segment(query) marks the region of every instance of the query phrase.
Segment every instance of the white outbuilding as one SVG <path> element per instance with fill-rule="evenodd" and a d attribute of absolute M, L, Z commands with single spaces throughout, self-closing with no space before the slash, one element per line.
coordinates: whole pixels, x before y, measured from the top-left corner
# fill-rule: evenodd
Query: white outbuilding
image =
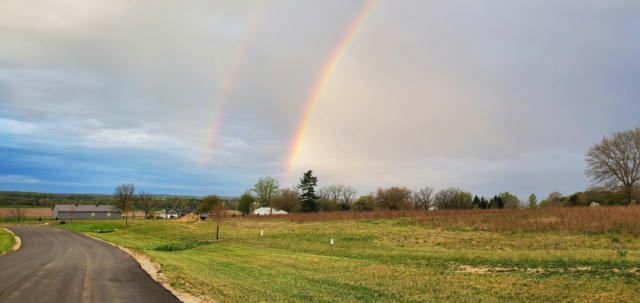
<path fill-rule="evenodd" d="M 267 207 L 262 207 L 255 209 L 253 212 L 254 215 L 268 215 L 272 214 L 275 215 L 288 214 L 287 212 L 283 210 L 279 210 Z"/>

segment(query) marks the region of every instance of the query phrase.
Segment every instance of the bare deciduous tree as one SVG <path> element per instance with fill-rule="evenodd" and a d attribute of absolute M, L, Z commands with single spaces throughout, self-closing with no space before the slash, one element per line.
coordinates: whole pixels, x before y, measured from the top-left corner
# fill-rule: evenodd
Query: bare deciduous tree
<path fill-rule="evenodd" d="M 24 208 L 23 208 L 21 203 L 18 201 L 16 201 L 14 211 L 14 216 L 18 219 L 16 220 L 20 221 L 24 218 L 25 214 L 24 215 L 25 211 Z"/>
<path fill-rule="evenodd" d="M 620 188 L 627 196 L 629 203 L 631 203 L 635 185 L 640 179 L 640 127 L 632 130 L 614 133 L 611 138 L 604 137 L 601 142 L 591 147 L 586 155 L 587 168 L 586 173 L 594 182 L 602 184 L 609 188 Z"/>
<path fill-rule="evenodd" d="M 324 200 L 326 204 L 338 204 L 342 210 L 349 210 L 357 192 L 354 188 L 350 186 L 340 185 L 329 185 L 321 188 L 318 192 L 318 194 L 322 200 Z"/>
<path fill-rule="evenodd" d="M 151 194 L 144 191 L 140 191 L 135 202 L 135 205 L 143 210 L 145 215 L 145 218 L 149 218 L 152 209 L 157 206 L 157 201 Z"/>
<path fill-rule="evenodd" d="M 114 192 L 114 196 L 115 204 L 125 216 L 125 224 L 128 225 L 128 213 L 131 201 L 134 199 L 135 187 L 133 184 L 123 184 L 117 186 Z"/>
<path fill-rule="evenodd" d="M 77 205 L 73 204 L 71 206 L 70 212 L 70 216 L 69 216 L 71 224 L 73 222 L 73 218 L 75 214 L 75 210 L 76 206 Z"/>
<path fill-rule="evenodd" d="M 270 206 L 271 199 L 277 192 L 279 188 L 279 184 L 278 181 L 271 177 L 261 177 L 258 181 L 254 186 L 253 190 L 258 197 L 258 199 L 262 206 Z"/>
<path fill-rule="evenodd" d="M 300 211 L 301 205 L 299 194 L 295 189 L 289 189 L 285 188 L 280 190 L 278 194 L 274 196 L 271 202 L 273 208 L 286 211 L 290 213 Z"/>
<path fill-rule="evenodd" d="M 433 206 L 433 195 L 434 189 L 430 187 L 426 186 L 425 187 L 417 191 L 413 192 L 413 194 L 412 198 L 414 203 L 414 207 L 417 209 L 423 209 L 427 211 Z"/>
<path fill-rule="evenodd" d="M 468 209 L 472 208 L 472 200 L 471 193 L 464 191 L 460 189 L 451 187 L 446 189 L 441 190 L 435 195 L 434 200 L 434 204 L 440 209 Z"/>
<path fill-rule="evenodd" d="M 399 187 L 396 186 L 388 188 L 378 188 L 375 198 L 377 204 L 380 209 L 400 210 L 412 208 L 411 198 L 412 194 L 411 190 L 405 187 Z"/>
<path fill-rule="evenodd" d="M 343 210 L 349 210 L 351 207 L 351 205 L 357 192 L 356 191 L 353 187 L 349 186 L 342 186 L 341 185 L 342 189 L 340 193 L 340 204 Z"/>
<path fill-rule="evenodd" d="M 219 196 L 215 195 L 210 195 L 205 197 L 201 203 L 198 210 L 200 212 L 207 212 L 208 216 L 212 223 L 216 222 L 217 226 L 216 227 L 216 242 L 219 238 L 219 228 L 223 218 L 224 214 L 224 202 Z"/>

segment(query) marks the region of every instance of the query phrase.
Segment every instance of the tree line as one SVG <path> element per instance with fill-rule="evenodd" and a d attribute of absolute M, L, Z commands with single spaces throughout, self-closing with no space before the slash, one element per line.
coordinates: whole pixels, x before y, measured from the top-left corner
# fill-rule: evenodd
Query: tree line
<path fill-rule="evenodd" d="M 261 177 L 253 188 L 242 195 L 237 208 L 245 214 L 250 213 L 253 208 L 263 206 L 293 212 L 348 211 L 423 209 L 477 209 L 502 208 L 572 206 L 588 206 L 597 203 L 601 205 L 635 205 L 640 197 L 640 128 L 615 133 L 610 137 L 603 138 L 601 142 L 590 147 L 586 153 L 587 173 L 595 185 L 584 192 L 579 192 L 566 196 L 559 192 L 552 192 L 546 198 L 539 202 L 535 194 L 531 194 L 526 202 L 522 201 L 516 196 L 508 192 L 503 192 L 488 198 L 476 196 L 467 191 L 457 188 L 446 188 L 435 193 L 433 188 L 428 186 L 414 191 L 405 187 L 397 186 L 385 188 L 378 188 L 376 192 L 356 198 L 356 191 L 353 187 L 342 185 L 332 185 L 321 187 L 316 194 L 317 177 L 313 176 L 311 170 L 305 172 L 297 187 L 280 189 L 278 181 L 271 177 Z"/>
<path fill-rule="evenodd" d="M 238 203 L 238 210 L 245 214 L 249 214 L 257 207 L 267 207 L 290 212 L 345 211 L 394 210 L 419 209 L 427 210 L 440 209 L 502 208 L 515 208 L 520 207 L 520 201 L 516 196 L 506 192 L 497 195 L 490 199 L 477 196 L 473 197 L 471 193 L 458 188 L 448 188 L 435 192 L 433 188 L 428 186 L 415 190 L 400 186 L 394 186 L 386 188 L 378 188 L 376 192 L 357 197 L 357 192 L 353 187 L 339 184 L 323 186 L 316 190 L 318 182 L 317 176 L 313 176 L 313 171 L 309 170 L 303 174 L 296 188 L 280 188 L 280 183 L 273 177 L 261 177 L 253 187 L 242 195 Z"/>

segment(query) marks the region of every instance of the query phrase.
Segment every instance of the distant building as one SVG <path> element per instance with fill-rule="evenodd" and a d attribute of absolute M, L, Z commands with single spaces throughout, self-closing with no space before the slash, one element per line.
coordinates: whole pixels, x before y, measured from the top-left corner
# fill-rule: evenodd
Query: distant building
<path fill-rule="evenodd" d="M 262 207 L 255 209 L 253 212 L 253 214 L 258 215 L 267 215 L 274 214 L 272 215 L 288 214 L 286 211 L 282 210 L 273 209 L 268 207 Z"/>
<path fill-rule="evenodd" d="M 71 219 L 84 220 L 101 219 L 99 220 L 112 219 L 119 219 L 121 216 L 120 211 L 113 205 L 85 205 L 63 204 L 55 205 L 52 211 L 52 219 L 57 220 L 69 220 Z"/>
<path fill-rule="evenodd" d="M 166 208 L 168 209 L 163 209 L 160 215 L 161 218 L 170 219 L 175 218 L 179 218 L 183 216 L 194 212 L 194 210 L 192 209 L 182 209 Z"/>

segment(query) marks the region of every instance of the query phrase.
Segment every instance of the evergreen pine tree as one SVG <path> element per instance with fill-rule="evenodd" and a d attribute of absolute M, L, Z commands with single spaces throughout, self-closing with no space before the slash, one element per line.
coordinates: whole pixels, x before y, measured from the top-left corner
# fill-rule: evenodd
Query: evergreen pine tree
<path fill-rule="evenodd" d="M 317 177 L 312 175 L 312 170 L 308 170 L 310 171 L 305 172 L 303 176 L 300 180 L 300 184 L 297 186 L 301 191 L 302 193 L 300 197 L 301 203 L 301 212 L 318 212 L 319 208 L 319 197 L 315 193 L 315 188 L 317 185 Z"/>
<path fill-rule="evenodd" d="M 489 203 L 488 200 L 484 197 L 482 197 L 481 200 L 481 208 L 486 209 L 490 208 L 489 207 Z"/>
<path fill-rule="evenodd" d="M 472 207 L 475 208 L 482 208 L 481 206 L 481 202 L 477 195 L 475 196 L 474 197 L 474 198 L 472 202 Z"/>

